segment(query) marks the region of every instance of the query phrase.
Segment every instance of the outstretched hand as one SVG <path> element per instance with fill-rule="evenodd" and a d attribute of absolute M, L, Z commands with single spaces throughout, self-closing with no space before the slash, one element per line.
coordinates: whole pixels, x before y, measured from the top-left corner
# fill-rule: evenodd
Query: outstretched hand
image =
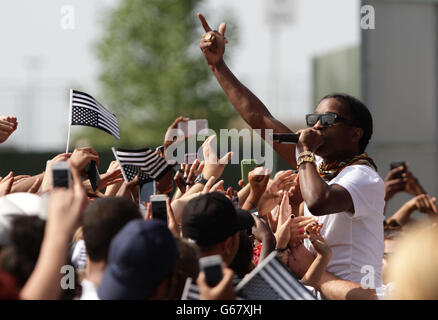
<path fill-rule="evenodd" d="M 231 159 L 233 155 L 233 152 L 229 152 L 221 158 L 219 160 L 216 153 L 216 135 L 212 135 L 205 140 L 203 144 L 204 166 L 202 173 L 205 179 L 208 179 L 213 176 L 219 178 L 222 174 L 226 165 Z"/>
<path fill-rule="evenodd" d="M 219 26 L 218 31 L 211 29 L 204 16 L 200 13 L 196 14 L 200 20 L 203 27 L 206 33 L 201 37 L 200 47 L 206 59 L 209 66 L 213 67 L 219 63 L 222 59 L 225 51 L 225 45 L 228 41 L 225 37 L 226 23 L 222 22 Z"/>
<path fill-rule="evenodd" d="M 0 143 L 2 143 L 6 141 L 9 137 L 17 128 L 18 122 L 17 124 L 17 119 L 16 117 L 6 116 L 0 116 Z"/>

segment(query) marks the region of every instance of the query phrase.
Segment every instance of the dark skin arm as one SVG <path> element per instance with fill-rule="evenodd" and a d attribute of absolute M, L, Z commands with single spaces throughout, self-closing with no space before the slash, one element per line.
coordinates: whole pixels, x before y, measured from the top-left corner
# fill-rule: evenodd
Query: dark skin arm
<path fill-rule="evenodd" d="M 264 104 L 247 88 L 237 79 L 224 62 L 223 57 L 227 40 L 224 36 L 226 27 L 225 23 L 221 23 L 218 30 L 213 32 L 202 14 L 198 13 L 198 16 L 206 33 L 201 40 L 200 46 L 210 68 L 230 101 L 236 110 L 247 123 L 254 129 L 261 129 L 261 137 L 265 139 L 265 129 L 271 129 L 275 133 L 293 133 L 290 129 L 282 123 L 273 117 Z M 296 168 L 295 149 L 295 145 L 288 145 L 273 143 L 274 150 L 286 161 L 293 167 Z M 209 39 L 204 38 L 209 34 L 211 35 Z"/>
<path fill-rule="evenodd" d="M 329 185 L 320 177 L 315 163 L 305 162 L 299 166 L 299 180 L 301 193 L 304 201 L 307 205 L 309 210 L 313 215 L 318 216 L 334 213 L 346 211 L 354 213 L 354 208 L 353 201 L 348 191 L 341 186 L 336 184 Z M 313 128 L 309 128 L 301 131 L 300 137 L 297 146 L 298 153 L 305 151 L 315 152 L 323 142 L 320 131 Z"/>

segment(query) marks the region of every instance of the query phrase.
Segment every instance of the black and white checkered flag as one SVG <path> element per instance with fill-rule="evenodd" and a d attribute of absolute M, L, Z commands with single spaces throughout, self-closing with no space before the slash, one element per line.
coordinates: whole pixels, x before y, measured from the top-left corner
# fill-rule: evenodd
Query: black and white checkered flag
<path fill-rule="evenodd" d="M 71 90 L 71 125 L 80 125 L 94 127 L 105 131 L 113 136 L 117 139 L 120 140 L 119 128 L 116 116 L 104 107 L 95 99 L 90 95 L 86 93 L 75 90 Z"/>
<path fill-rule="evenodd" d="M 167 163 L 167 161 L 158 155 L 152 150 L 148 148 L 133 150 L 121 149 L 112 147 L 112 149 L 116 159 L 119 163 L 124 179 L 128 182 L 133 180 L 137 174 L 138 175 L 140 184 L 146 183 L 154 180 L 158 180 L 173 167 Z"/>

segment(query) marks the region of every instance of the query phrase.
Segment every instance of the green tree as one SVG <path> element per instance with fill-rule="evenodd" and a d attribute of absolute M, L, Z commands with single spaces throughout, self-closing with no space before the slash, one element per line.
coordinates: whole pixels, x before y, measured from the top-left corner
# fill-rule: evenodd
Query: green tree
<path fill-rule="evenodd" d="M 100 77 L 102 85 L 102 95 L 98 97 L 102 104 L 108 107 L 118 117 L 121 136 L 120 145 L 126 147 L 152 146 L 161 144 L 166 130 L 176 117 L 182 115 L 194 119 L 207 118 L 211 129 L 226 128 L 228 122 L 235 114 L 225 95 L 214 80 L 211 72 L 206 64 L 199 48 L 200 38 L 203 32 L 195 11 L 203 1 L 199 0 L 123 0 L 115 10 L 109 12 L 104 24 L 104 35 L 97 47 L 98 56 L 103 65 Z M 109 135 L 94 129 L 85 129 L 74 139 L 86 138 L 97 149 L 117 144 Z M 229 33 L 236 34 L 233 30 Z"/>

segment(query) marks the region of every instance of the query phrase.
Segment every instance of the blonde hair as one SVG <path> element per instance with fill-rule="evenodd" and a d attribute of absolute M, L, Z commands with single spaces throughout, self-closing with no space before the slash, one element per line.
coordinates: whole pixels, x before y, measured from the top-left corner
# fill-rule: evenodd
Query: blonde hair
<path fill-rule="evenodd" d="M 389 262 L 388 277 L 391 282 L 394 282 L 394 287 L 389 297 L 391 299 L 416 299 L 433 300 L 438 299 L 438 228 L 435 222 L 432 226 L 430 224 L 420 223 L 412 227 L 402 235 L 395 251 L 394 256 L 390 257 Z"/>

